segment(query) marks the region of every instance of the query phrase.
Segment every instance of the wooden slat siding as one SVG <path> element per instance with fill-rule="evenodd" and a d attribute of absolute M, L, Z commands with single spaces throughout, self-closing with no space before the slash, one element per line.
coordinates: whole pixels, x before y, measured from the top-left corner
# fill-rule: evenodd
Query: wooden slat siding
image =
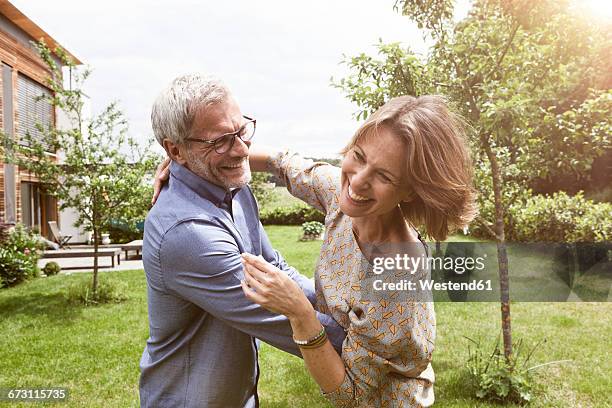
<path fill-rule="evenodd" d="M 0 222 L 5 222 L 5 211 L 4 190 L 5 192 L 4 183 L 4 159 L 3 154 L 0 153 Z M 4 112 L 3 95 L 3 86 L 4 86 L 1 73 L 0 74 L 0 131 L 4 131 L 4 125 L 3 116 Z M 2 66 L 0 63 L 0 67 Z"/>
<path fill-rule="evenodd" d="M 0 200 L 0 222 L 5 222 L 5 210 L 4 191 L 5 187 L 4 186 L 4 165 L 2 164 L 0 171 L 0 195 L 1 193 Z"/>
<path fill-rule="evenodd" d="M 4 130 L 4 106 L 4 102 L 3 85 L 4 87 L 3 80 L 3 76 L 0 71 L 0 131 Z M 2 68 L 2 65 L 0 60 L 0 68 Z M 2 156 L 0 153 L 0 158 L 2 158 Z"/>
<path fill-rule="evenodd" d="M 8 33 L 0 30 L 0 61 L 5 63 L 13 68 L 12 73 L 12 81 L 11 85 L 2 83 L 2 78 L 0 74 L 0 84 L 4 86 L 8 85 L 12 87 L 13 91 L 13 134 L 18 137 L 18 130 L 20 126 L 19 119 L 18 88 L 18 78 L 20 73 L 39 84 L 46 87 L 48 79 L 52 75 L 34 49 L 24 45 Z M 21 182 L 39 182 L 37 178 L 22 169 L 16 169 L 15 174 L 15 190 L 16 222 L 22 222 L 21 205 Z M 0 210 L 0 217 L 4 218 L 5 211 L 4 192 L 4 167 L 0 165 Z M 3 118 L 4 102 L 2 99 L 2 92 L 0 92 L 0 129 L 4 129 Z M 51 113 L 52 117 L 52 124 L 56 125 L 56 113 L 54 108 Z M 56 208 L 55 214 L 48 214 L 49 218 L 57 220 L 58 216 Z M 1 164 L 4 160 L 0 153 Z M 21 23 L 16 23 L 21 30 Z M 33 24 L 29 19 L 27 24 Z M 42 220 L 43 225 L 47 220 Z M 33 40 L 38 40 L 38 38 L 33 38 Z"/>
<path fill-rule="evenodd" d="M 50 74 L 46 66 L 34 50 L 27 48 L 22 45 L 13 37 L 9 34 L 0 30 L 0 60 L 13 67 L 13 69 L 23 73 L 42 84 L 46 84 Z"/>

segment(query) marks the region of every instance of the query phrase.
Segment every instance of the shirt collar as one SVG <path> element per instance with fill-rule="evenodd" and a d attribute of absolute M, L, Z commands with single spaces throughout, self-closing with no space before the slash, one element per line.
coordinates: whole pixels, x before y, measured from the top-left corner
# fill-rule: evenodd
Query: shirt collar
<path fill-rule="evenodd" d="M 210 182 L 197 175 L 185 167 L 173 160 L 170 165 L 170 170 L 171 178 L 173 177 L 204 198 L 210 201 L 219 207 L 223 204 L 226 197 L 230 192 L 230 190 L 224 188 Z M 231 191 L 231 196 L 234 197 L 240 189 L 236 188 Z"/>

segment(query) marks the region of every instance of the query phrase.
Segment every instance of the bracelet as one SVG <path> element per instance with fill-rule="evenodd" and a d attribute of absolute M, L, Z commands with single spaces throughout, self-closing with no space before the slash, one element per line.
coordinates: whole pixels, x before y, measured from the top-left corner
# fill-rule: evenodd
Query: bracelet
<path fill-rule="evenodd" d="M 313 348 L 317 348 L 323 345 L 327 340 L 327 334 L 323 325 L 320 332 L 314 337 L 307 340 L 298 340 L 293 337 L 294 342 L 301 348 L 311 349 Z"/>

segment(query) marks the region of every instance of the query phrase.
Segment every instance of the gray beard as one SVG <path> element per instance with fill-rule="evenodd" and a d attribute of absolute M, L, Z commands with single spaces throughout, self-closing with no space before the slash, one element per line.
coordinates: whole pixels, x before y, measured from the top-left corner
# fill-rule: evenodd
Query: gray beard
<path fill-rule="evenodd" d="M 226 189 L 241 188 L 248 184 L 251 180 L 251 174 L 250 169 L 247 165 L 247 169 L 241 179 L 236 181 L 228 180 L 229 179 L 211 170 L 209 166 L 204 165 L 201 161 L 189 154 L 188 156 L 190 169 L 196 174 L 206 180 L 214 184 L 222 187 Z"/>

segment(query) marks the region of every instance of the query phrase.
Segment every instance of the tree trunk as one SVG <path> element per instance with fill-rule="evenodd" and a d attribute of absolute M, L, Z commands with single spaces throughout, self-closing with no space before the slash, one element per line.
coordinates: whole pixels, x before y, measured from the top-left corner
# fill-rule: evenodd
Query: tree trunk
<path fill-rule="evenodd" d="M 495 214 L 495 231 L 496 235 L 500 286 L 501 314 L 502 320 L 502 333 L 504 349 L 504 355 L 506 360 L 510 360 L 512 353 L 511 319 L 510 308 L 509 282 L 508 271 L 508 262 L 505 239 L 504 216 L 504 208 L 502 198 L 502 179 L 498 161 L 490 145 L 488 138 L 483 137 L 483 145 L 491 166 L 491 170 L 494 194 Z"/>

